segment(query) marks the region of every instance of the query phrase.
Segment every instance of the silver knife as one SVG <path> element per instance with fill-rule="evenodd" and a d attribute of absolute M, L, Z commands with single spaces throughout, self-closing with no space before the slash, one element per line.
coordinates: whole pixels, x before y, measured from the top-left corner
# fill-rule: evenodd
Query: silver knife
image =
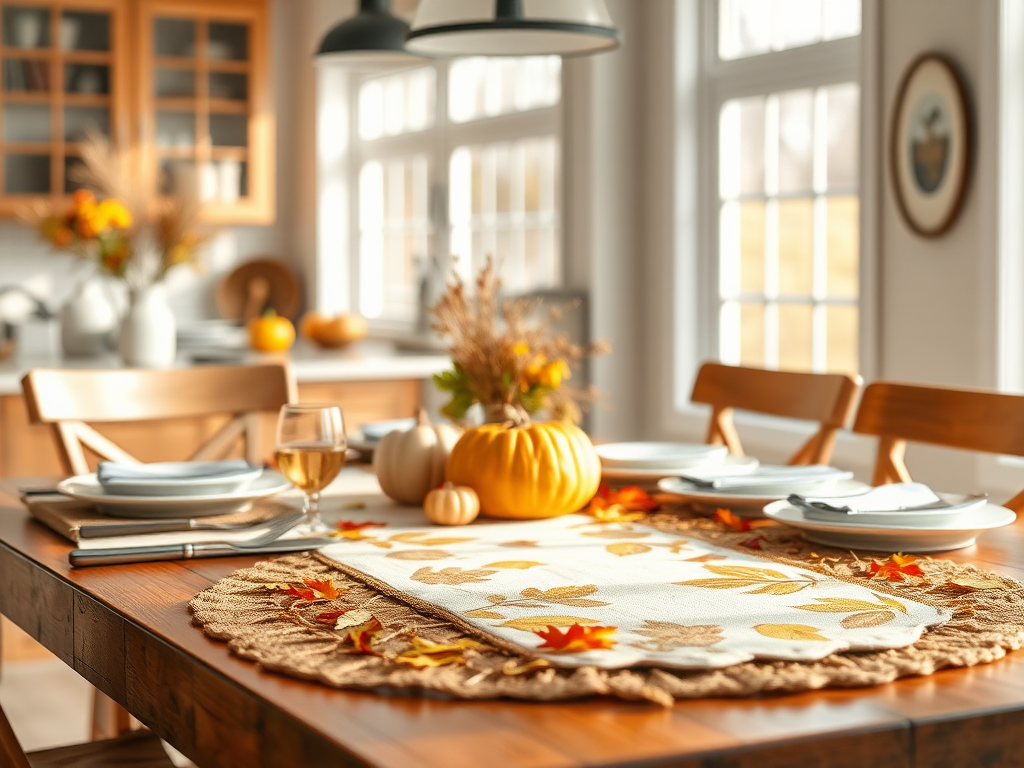
<path fill-rule="evenodd" d="M 75 567 L 181 560 L 242 555 L 282 553 L 316 549 L 337 542 L 330 537 L 314 537 L 282 540 L 260 546 L 245 546 L 238 543 L 221 542 L 142 547 L 74 550 L 69 553 L 69 563 Z"/>

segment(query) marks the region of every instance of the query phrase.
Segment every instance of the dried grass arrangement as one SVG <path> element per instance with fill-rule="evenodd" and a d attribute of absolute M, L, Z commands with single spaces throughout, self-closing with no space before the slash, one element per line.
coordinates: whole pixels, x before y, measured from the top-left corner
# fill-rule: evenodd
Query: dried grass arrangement
<path fill-rule="evenodd" d="M 572 363 L 588 356 L 610 352 L 610 345 L 605 341 L 582 346 L 573 343 L 566 333 L 553 334 L 550 326 L 576 305 L 572 304 L 550 308 L 544 321 L 533 320 L 540 306 L 540 300 L 499 298 L 502 285 L 494 260 L 490 258 L 475 280 L 475 290 L 471 295 L 461 277 L 455 273 L 439 303 L 430 309 L 435 319 L 431 327 L 448 339 L 454 369 L 434 376 L 434 380 L 439 389 L 450 394 L 451 399 L 442 409 L 443 414 L 456 421 L 463 421 L 469 409 L 476 403 L 482 404 L 486 422 L 529 423 L 531 416 L 543 410 L 549 418 L 579 423 L 584 407 L 596 400 L 594 388 L 580 389 L 566 384 L 572 374 Z"/>

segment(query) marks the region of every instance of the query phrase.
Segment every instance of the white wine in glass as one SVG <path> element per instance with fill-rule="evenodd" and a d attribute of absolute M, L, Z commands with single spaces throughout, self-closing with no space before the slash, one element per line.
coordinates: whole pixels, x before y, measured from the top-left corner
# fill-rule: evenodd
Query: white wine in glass
<path fill-rule="evenodd" d="M 319 517 L 319 493 L 335 479 L 344 466 L 347 443 L 341 409 L 337 406 L 297 404 L 283 406 L 279 415 L 277 438 L 277 459 L 279 468 L 286 478 L 303 492 L 306 517 L 302 527 L 305 532 L 315 533 L 330 530 Z"/>

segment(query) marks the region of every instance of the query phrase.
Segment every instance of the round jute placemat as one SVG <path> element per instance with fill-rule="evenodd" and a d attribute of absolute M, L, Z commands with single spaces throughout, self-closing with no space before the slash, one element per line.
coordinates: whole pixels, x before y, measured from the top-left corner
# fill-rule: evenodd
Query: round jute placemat
<path fill-rule="evenodd" d="M 838 578 L 869 585 L 881 592 L 950 610 L 953 618 L 908 647 L 889 651 L 838 653 L 816 662 L 752 661 L 717 670 L 687 671 L 653 668 L 614 670 L 555 668 L 524 653 L 519 655 L 487 645 L 487 640 L 439 618 L 427 615 L 346 575 L 329 560 L 315 553 L 284 556 L 235 572 L 196 596 L 190 603 L 193 620 L 210 637 L 227 642 L 234 653 L 269 670 L 343 689 L 429 689 L 464 699 L 512 698 L 547 701 L 601 694 L 670 706 L 675 699 L 750 696 L 764 693 L 878 685 L 906 676 L 931 674 L 939 669 L 989 663 L 1024 645 L 1024 586 L 1011 578 L 939 558 L 918 559 L 925 576 L 894 583 L 866 580 L 870 557 L 811 544 L 788 529 L 772 525 L 745 532 L 731 531 L 715 521 L 662 514 L 649 517 L 643 523 L 671 532 L 748 552 Z M 327 611 L 367 609 L 384 627 L 373 647 L 379 655 L 363 654 L 346 633 L 316 620 Z M 449 646 L 469 637 L 484 646 L 462 652 L 460 663 L 421 668 L 394 661 L 397 655 L 413 647 L 413 637 Z M 336 600 L 309 602 L 266 587 L 270 584 L 298 584 L 310 579 L 330 579 L 342 592 Z M 890 552 L 875 556 L 884 561 Z"/>

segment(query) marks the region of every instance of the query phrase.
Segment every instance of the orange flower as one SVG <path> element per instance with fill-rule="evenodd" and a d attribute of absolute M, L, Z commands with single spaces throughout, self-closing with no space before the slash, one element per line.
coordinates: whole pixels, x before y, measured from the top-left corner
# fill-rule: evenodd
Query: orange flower
<path fill-rule="evenodd" d="M 544 630 L 533 630 L 544 642 L 536 648 L 556 653 L 579 653 L 591 650 L 611 649 L 616 643 L 612 636 L 618 627 L 584 626 L 573 624 L 564 633 L 556 627 L 550 625 Z"/>
<path fill-rule="evenodd" d="M 65 226 L 61 226 L 53 233 L 52 240 L 57 247 L 63 248 L 69 245 L 73 237 L 73 233 L 71 229 Z"/>
<path fill-rule="evenodd" d="M 86 189 L 78 189 L 73 196 L 73 202 L 74 206 L 79 208 L 96 202 L 94 194 L 90 191 Z"/>
<path fill-rule="evenodd" d="M 630 522 L 641 519 L 645 513 L 657 510 L 661 507 L 658 502 L 654 500 L 642 489 L 636 486 L 626 486 L 617 491 L 613 491 L 605 485 L 601 485 L 596 496 L 592 499 L 586 511 L 601 522 Z"/>
<path fill-rule="evenodd" d="M 917 558 L 911 555 L 904 555 L 900 552 L 892 555 L 885 562 L 872 561 L 869 568 L 870 578 L 873 580 L 904 581 L 907 576 L 924 577 L 924 571 L 916 564 Z"/>
<path fill-rule="evenodd" d="M 751 530 L 751 521 L 745 518 L 742 518 L 732 513 L 730 509 L 718 508 L 714 516 L 714 520 L 726 526 L 734 531 L 742 532 Z"/>

